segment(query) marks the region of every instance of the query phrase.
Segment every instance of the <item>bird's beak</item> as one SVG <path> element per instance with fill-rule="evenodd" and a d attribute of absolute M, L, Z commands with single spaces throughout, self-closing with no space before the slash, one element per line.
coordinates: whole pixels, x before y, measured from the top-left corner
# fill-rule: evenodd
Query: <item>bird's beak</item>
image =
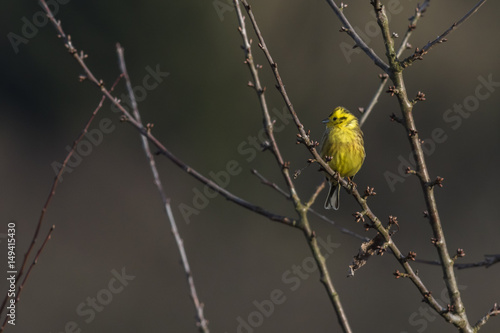
<path fill-rule="evenodd" d="M 331 120 L 329 118 L 325 118 L 327 119 L 322 120 L 322 123 L 326 124 L 327 123 Z"/>

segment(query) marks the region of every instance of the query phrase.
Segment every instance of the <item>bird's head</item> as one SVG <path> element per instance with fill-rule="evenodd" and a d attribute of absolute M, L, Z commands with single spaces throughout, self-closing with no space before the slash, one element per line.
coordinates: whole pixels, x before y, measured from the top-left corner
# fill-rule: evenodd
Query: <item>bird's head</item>
<path fill-rule="evenodd" d="M 343 107 L 341 106 L 335 108 L 331 114 L 321 122 L 325 124 L 327 128 L 341 127 L 354 128 L 358 126 L 358 122 L 356 117 Z"/>

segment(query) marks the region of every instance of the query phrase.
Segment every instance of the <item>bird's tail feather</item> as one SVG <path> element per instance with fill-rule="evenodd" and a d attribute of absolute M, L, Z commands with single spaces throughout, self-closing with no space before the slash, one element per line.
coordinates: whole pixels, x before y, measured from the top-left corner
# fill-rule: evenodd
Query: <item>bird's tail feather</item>
<path fill-rule="evenodd" d="M 324 206 L 325 209 L 330 209 L 339 210 L 339 206 L 340 184 L 334 184 L 330 182 L 330 189 L 326 200 Z"/>

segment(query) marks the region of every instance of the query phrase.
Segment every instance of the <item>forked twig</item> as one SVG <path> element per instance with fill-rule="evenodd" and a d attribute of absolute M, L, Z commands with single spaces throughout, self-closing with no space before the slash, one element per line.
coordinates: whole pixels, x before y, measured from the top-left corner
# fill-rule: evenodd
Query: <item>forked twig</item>
<path fill-rule="evenodd" d="M 411 149 L 417 165 L 415 173 L 419 179 L 428 210 L 428 215 L 432 231 L 434 236 L 432 242 L 436 248 L 440 260 L 445 282 L 450 300 L 449 310 L 444 312 L 435 308 L 436 311 L 448 321 L 454 325 L 462 332 L 472 332 L 472 328 L 468 320 L 466 313 L 457 283 L 454 270 L 454 261 L 449 254 L 440 218 L 432 184 L 422 147 L 422 141 L 419 137 L 412 111 L 415 103 L 409 100 L 404 81 L 403 70 L 406 66 L 397 59 L 393 37 L 390 31 L 388 18 L 385 11 L 385 7 L 380 0 L 371 0 L 377 18 L 377 22 L 381 29 L 387 56 L 390 68 L 389 75 L 394 85 L 392 94 L 396 96 L 398 100 L 400 108 L 404 118 L 402 122 L 407 132 L 410 143 Z M 461 23 L 473 13 L 471 11 L 455 26 Z M 443 40 L 441 35 L 437 40 Z"/>
<path fill-rule="evenodd" d="M 362 212 L 357 214 L 368 217 L 372 223 L 371 227 L 378 231 L 386 245 L 392 254 L 405 269 L 405 274 L 417 288 L 428 304 L 437 312 L 449 321 L 455 320 L 455 316 L 443 307 L 439 303 L 426 287 L 420 278 L 413 269 L 406 258 L 401 252 L 392 239 L 388 229 L 383 226 L 379 218 L 370 209 L 365 198 L 360 194 L 356 188 L 351 188 L 345 179 L 340 178 L 339 183 L 352 194 L 362 208 Z M 334 173 L 330 166 L 321 158 L 315 148 L 318 144 L 314 141 L 310 139 L 309 134 L 304 130 L 304 126 L 300 121 L 287 93 L 278 69 L 277 65 L 274 61 L 265 43 L 259 28 L 258 27 L 252 12 L 246 0 L 241 0 L 245 7 L 248 13 L 256 34 L 259 40 L 259 45 L 270 65 L 276 80 L 278 89 L 281 94 L 290 113 L 299 131 L 299 135 L 301 142 L 308 148 L 314 159 L 324 170 L 329 176 L 334 176 Z"/>
<path fill-rule="evenodd" d="M 320 265 L 321 259 L 319 250 L 314 249 L 315 235 L 309 227 L 305 216 L 307 209 L 300 203 L 291 180 L 287 179 L 287 172 L 283 172 L 291 193 L 291 197 L 302 220 L 297 221 L 287 217 L 277 215 L 245 201 L 219 186 L 185 164 L 163 146 L 137 118 L 130 115 L 111 94 L 106 88 L 102 81 L 98 81 L 87 67 L 83 59 L 83 53 L 79 53 L 73 46 L 69 37 L 63 33 L 60 22 L 56 21 L 44 0 L 40 0 L 49 17 L 62 37 L 69 52 L 79 63 L 91 81 L 120 109 L 127 121 L 135 127 L 138 131 L 158 148 L 160 152 L 189 174 L 233 202 L 270 219 L 291 226 L 301 226 L 306 236 L 311 238 L 310 244 L 321 271 L 327 268 Z M 468 324 L 458 291 L 455 295 L 453 267 L 449 267 L 447 262 L 450 258 L 447 252 L 438 215 L 432 190 L 427 191 L 432 194 L 426 196 L 427 203 L 430 207 L 431 222 L 436 238 L 436 245 L 442 261 L 448 267 L 443 267 L 454 311 L 441 306 L 425 287 L 394 243 L 388 231 L 371 211 L 366 202 L 356 189 L 351 189 L 351 192 L 363 209 L 361 215 L 367 216 L 372 222 L 373 227 L 391 250 L 396 258 L 405 269 L 405 274 L 416 286 L 429 304 L 448 321 L 461 328 L 463 332 L 469 332 L 471 328 Z M 378 17 L 378 21 L 384 34 L 384 38 L 388 45 L 389 65 L 385 64 L 375 53 L 371 54 L 369 48 L 360 41 L 355 41 L 374 61 L 379 67 L 393 75 L 396 67 L 400 70 L 422 56 L 435 44 L 443 41 L 445 36 L 473 14 L 472 10 L 461 20 L 455 24 L 435 41 L 426 45 L 422 50 L 428 46 L 427 50 L 399 62 L 391 44 L 392 40 L 388 36 L 388 24 L 379 1 L 372 1 Z M 319 156 L 315 149 L 316 143 L 310 139 L 293 108 L 285 89 L 277 68 L 277 64 L 273 61 L 267 48 L 246 0 L 242 0 L 249 15 L 260 41 L 259 45 L 264 52 L 270 64 L 277 81 L 279 89 L 297 126 L 306 146 L 314 157 L 327 173 L 332 175 L 333 171 Z M 418 136 L 409 137 L 419 167 L 417 173 L 423 183 L 422 187 L 426 192 L 429 181 L 425 181 L 428 176 L 420 145 L 416 141 Z M 402 108 L 405 118 L 405 125 L 409 133 L 416 133 L 413 117 L 405 113 L 412 108 Z M 330 292 L 330 296 L 335 307 L 334 297 L 339 297 L 334 290 L 328 275 L 322 277 L 322 281 Z M 350 332 L 345 315 L 338 312 L 339 320 L 345 332 Z M 281 167 L 287 170 L 287 165 L 280 156 L 277 147 L 273 152 Z M 483 319 L 496 314 L 498 310 L 496 305 L 475 327 L 479 328 Z M 272 124 L 268 123 L 267 131 L 271 138 L 271 145 L 275 144 L 272 134 Z M 394 76 L 393 79 L 398 87 L 402 86 L 403 78 Z M 400 95 L 399 99 L 401 104 L 409 102 L 406 95 Z M 348 188 L 347 183 L 344 179 L 340 179 L 341 186 Z M 264 90 L 261 86 L 257 91 L 259 95 L 263 96 Z M 474 12 L 487 0 L 482 0 L 476 6 Z M 239 11 L 240 26 L 243 26 L 243 17 Z M 329 4 L 333 4 L 338 9 L 333 1 L 327 0 Z M 238 0 L 234 0 L 238 11 Z M 466 321 L 463 325 L 458 321 Z M 346 24 L 348 30 L 353 30 Z"/>
<path fill-rule="evenodd" d="M 418 5 L 415 11 L 414 16 L 410 18 L 410 22 L 404 37 L 396 54 L 398 58 L 401 56 L 404 50 L 408 49 L 409 45 L 409 39 L 416 27 L 417 23 L 427 9 L 430 3 L 430 0 L 425 0 L 422 4 Z M 360 127 L 364 124 L 371 113 L 374 107 L 377 103 L 380 96 L 384 90 L 384 88 L 389 78 L 388 74 L 385 73 L 385 75 L 381 75 L 381 81 L 377 90 L 370 101 L 368 105 L 364 110 L 362 115 L 360 118 Z"/>
<path fill-rule="evenodd" d="M 381 68 L 384 72 L 388 72 L 389 67 L 363 40 L 356 32 L 337 4 L 332 0 L 326 0 L 329 5 L 333 10 L 338 17 L 342 24 L 343 24 L 342 31 L 346 32 L 355 42 L 357 46 L 361 48 L 367 55 L 371 59 L 372 59 L 377 66 Z"/>
<path fill-rule="evenodd" d="M 149 129 L 145 127 L 140 123 L 120 104 L 119 99 L 111 94 L 110 90 L 107 89 L 103 81 L 97 79 L 85 63 L 84 58 L 87 56 L 81 51 L 79 52 L 74 46 L 69 35 L 64 32 L 60 21 L 56 20 L 45 0 L 39 0 L 48 17 L 58 33 L 58 37 L 62 39 L 65 46 L 69 52 L 83 69 L 88 80 L 94 84 L 123 115 L 122 119 L 130 124 L 149 140 L 158 149 L 159 153 L 163 155 L 188 174 L 217 192 L 230 201 L 238 205 L 274 221 L 288 225 L 294 225 L 295 221 L 288 217 L 275 214 L 263 208 L 253 204 L 235 195 L 204 176 L 178 158 L 173 154 L 154 136 L 150 133 Z"/>
<path fill-rule="evenodd" d="M 495 303 L 491 309 L 474 325 L 473 329 L 476 330 L 473 332 L 477 332 L 490 318 L 490 317 L 500 315 L 500 306 L 497 304 L 499 303 Z"/>
<path fill-rule="evenodd" d="M 370 238 L 363 236 L 352 231 L 346 228 L 342 227 L 337 224 L 331 219 L 310 207 L 308 210 L 311 213 L 324 221 L 332 225 L 343 233 L 349 235 L 353 237 L 361 240 L 365 242 L 370 240 Z M 277 184 L 270 181 L 261 174 L 256 170 L 252 168 L 251 172 L 260 179 L 261 183 L 272 188 L 285 197 L 290 199 L 290 194 L 284 190 L 280 188 Z"/>
<path fill-rule="evenodd" d="M 23 290 L 27 280 L 29 277 L 34 267 L 38 262 L 38 260 L 45 247 L 47 243 L 51 238 L 51 234 L 55 228 L 54 224 L 50 229 L 44 241 L 37 252 L 33 261 L 28 269 L 24 278 L 22 282 L 18 287 L 15 300 L 16 304 L 20 301 L 20 297 L 21 293 Z M 9 318 L 7 315 L 6 317 L 0 328 L 0 333 L 4 331 L 5 328 Z M 20 276 L 19 274 L 18 277 Z"/>
<path fill-rule="evenodd" d="M 66 156 L 58 172 L 54 178 L 52 185 L 38 220 L 37 226 L 29 247 L 24 257 L 19 271 L 16 277 L 16 286 L 23 275 L 25 269 L 30 255 L 33 250 L 37 240 L 48 208 L 56 192 L 58 185 L 62 179 L 62 175 L 65 171 L 67 164 L 75 152 L 78 145 L 84 137 L 97 114 L 102 107 L 106 97 L 103 95 L 100 101 L 88 120 L 79 136 L 75 140 L 71 149 Z M 5 308 L 8 297 L 6 295 L 0 308 L 0 316 Z M 111 92 L 115 88 L 122 76 L 119 76 L 115 81 L 111 88 Z"/>
<path fill-rule="evenodd" d="M 427 54 L 430 49 L 437 44 L 447 41 L 445 37 L 450 33 L 456 29 L 463 23 L 471 17 L 487 0 L 480 0 L 475 6 L 458 21 L 454 23 L 445 31 L 435 39 L 433 41 L 429 41 L 425 46 L 420 49 L 417 48 L 413 54 L 405 59 L 400 63 L 403 68 L 410 66 L 415 60 L 422 60 L 423 55 Z"/>
<path fill-rule="evenodd" d="M 302 204 L 297 193 L 289 172 L 289 164 L 283 160 L 273 133 L 273 123 L 270 117 L 265 96 L 265 90 L 261 85 L 257 67 L 253 60 L 253 56 L 251 47 L 251 43 L 246 30 L 245 19 L 240 8 L 239 0 L 234 0 L 234 4 L 238 20 L 240 33 L 244 44 L 245 60 L 253 79 L 252 85 L 256 92 L 260 103 L 263 114 L 265 131 L 270 142 L 266 145 L 272 152 L 275 157 L 290 192 L 290 197 L 299 216 L 298 222 L 295 226 L 303 232 L 320 272 L 320 280 L 323 284 L 336 313 L 338 321 L 344 332 L 348 333 L 352 332 L 349 323 L 338 294 L 334 287 L 330 274 L 326 266 L 326 261 L 320 250 L 316 236 L 309 223 L 307 213 L 310 206 L 314 202 L 315 196 L 313 196 L 306 205 Z M 242 2 L 252 22 L 254 30 L 258 31 L 253 14 L 248 3 L 243 0 Z M 267 50 L 259 30 L 259 47 L 263 50 Z M 271 60 L 272 66 L 276 71 L 277 64 Z"/>

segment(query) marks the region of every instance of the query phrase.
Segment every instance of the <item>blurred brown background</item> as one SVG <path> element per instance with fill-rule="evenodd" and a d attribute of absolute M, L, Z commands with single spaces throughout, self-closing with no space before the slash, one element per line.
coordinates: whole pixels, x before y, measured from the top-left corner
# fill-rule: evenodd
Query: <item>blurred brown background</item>
<path fill-rule="evenodd" d="M 70 173 L 65 174 L 46 216 L 39 244 L 52 224 L 57 226 L 23 292 L 15 327 L 8 326 L 6 332 L 65 332 L 75 324 L 83 332 L 195 332 L 194 311 L 176 247 L 136 131 L 131 126 L 121 123 L 107 101 L 91 128 L 96 128 L 102 119 L 112 119 L 113 128 Z M 235 13 L 228 1 L 88 1 L 60 1 L 57 15 L 76 47 L 88 53 L 87 65 L 110 86 L 119 74 L 114 43 L 122 43 L 133 85 L 141 87 L 150 67 L 170 74 L 138 104 L 144 121 L 154 123 L 153 133 L 179 158 L 206 175 L 224 170 L 228 161 L 236 160 L 243 171 L 231 177 L 227 188 L 241 197 L 278 213 L 295 217 L 292 205 L 249 173 L 253 167 L 283 187 L 283 181 L 270 153 L 242 152 L 261 129 L 261 113 L 255 93 L 245 85 L 251 77 L 244 64 Z M 432 149 L 427 159 L 431 176 L 445 177 L 444 187 L 436 192 L 450 252 L 462 247 L 468 255 L 461 262 L 480 262 L 484 254 L 499 253 L 498 193 L 500 79 L 498 2 L 488 1 L 479 12 L 404 74 L 410 97 L 422 90 L 428 98 L 414 109 L 418 130 Z M 300 231 L 266 220 L 217 196 L 186 221 L 178 208 L 183 204 L 193 207 L 194 190 L 204 187 L 164 158 L 156 160 L 188 253 L 198 291 L 213 332 L 336 332 L 340 330 L 316 269 L 308 267 L 310 253 Z M 0 232 L 4 234 L 8 221 L 17 221 L 17 259 L 19 263 L 28 246 L 54 176 L 52 162 L 61 162 L 102 96 L 89 82 L 77 82 L 82 71 L 69 55 L 50 24 L 41 24 L 36 33 L 23 26 L 41 16 L 38 2 L 4 2 L 0 20 L 1 32 L 0 146 L 2 157 L 1 169 Z M 378 84 L 378 70 L 363 53 L 352 54 L 348 62 L 339 45 L 352 42 L 347 35 L 338 32 L 341 25 L 325 1 L 251 1 L 264 36 L 301 120 L 318 141 L 323 133 L 321 121 L 335 105 L 343 105 L 354 111 L 368 103 Z M 326 260 L 354 332 L 456 332 L 421 302 L 421 296 L 407 279 L 394 279 L 391 273 L 400 268 L 390 254 L 373 258 L 352 278 L 346 278 L 348 264 L 361 243 L 323 221 L 311 219 L 318 236 L 337 245 Z M 411 154 L 403 128 L 389 120 L 389 114 L 399 112 L 396 99 L 384 94 L 364 127 L 367 159 L 356 179 L 359 187 L 374 186 L 378 195 L 369 201 L 373 211 L 384 221 L 390 215 L 397 215 L 402 230 L 393 237 L 403 252 L 416 251 L 419 258 L 436 259 L 430 228 L 422 216 L 424 204 L 417 178 L 410 177 L 390 187 L 386 179 L 388 172 L 398 175 L 398 165 Z M 474 323 L 500 299 L 499 265 L 487 269 L 479 268 L 456 272 L 470 321 Z M 421 47 L 463 16 L 477 1 L 434 1 L 409 42 L 415 47 Z M 382 57 L 384 53 L 368 1 L 350 2 L 345 15 L 370 38 L 369 45 Z M 350 215 L 360 208 L 344 191 L 340 212 L 323 211 L 324 191 L 314 206 L 341 226 L 371 237 Z M 292 170 L 304 167 L 309 156 L 305 148 L 295 145 L 296 128 L 290 122 L 277 136 L 286 160 L 292 161 Z M 263 66 L 261 77 L 268 90 L 269 107 L 283 113 L 284 106 L 266 62 L 254 42 L 254 54 Z M 441 269 L 414 263 L 424 281 L 442 303 L 446 305 Z M 402 38 L 417 1 L 401 0 L 391 16 L 391 28 Z M 323 177 L 311 166 L 296 180 L 302 200 L 306 200 Z M 257 307 L 277 289 L 283 292 L 282 302 L 264 314 Z M 119 292 L 110 293 L 110 282 L 122 271 L 132 277 Z M 31 36 L 15 50 L 8 38 L 10 32 L 22 37 L 25 31 Z M 440 127 L 447 138 L 432 147 L 431 133 Z M 500 320 L 493 317 L 481 332 L 499 332 Z M 94 311 L 86 302 L 96 297 L 106 304 Z M 1 268 L 5 271 L 5 241 L 2 237 Z M 452 110 L 463 104 L 470 110 L 461 115 Z M 292 268 L 303 266 L 311 272 L 297 275 Z M 497 84 L 478 88 L 489 77 Z M 115 93 L 119 96 L 126 91 L 122 83 Z M 250 320 L 256 327 L 238 327 Z"/>

